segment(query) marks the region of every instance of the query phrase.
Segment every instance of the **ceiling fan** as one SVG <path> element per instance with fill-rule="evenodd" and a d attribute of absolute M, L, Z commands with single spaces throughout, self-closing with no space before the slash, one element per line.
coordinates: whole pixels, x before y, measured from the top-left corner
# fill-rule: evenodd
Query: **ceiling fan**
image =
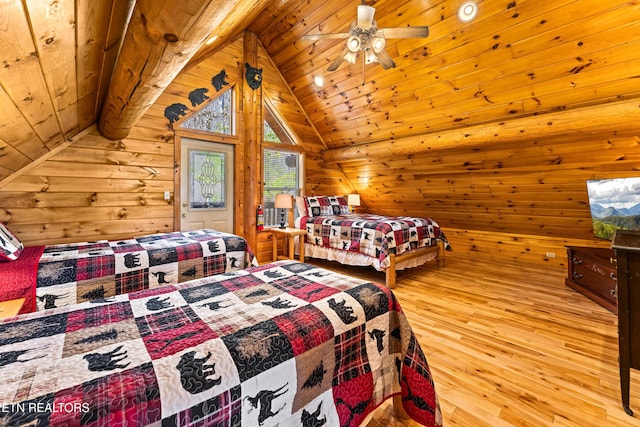
<path fill-rule="evenodd" d="M 424 26 L 386 28 L 377 28 L 377 24 L 374 18 L 376 8 L 364 4 L 357 5 L 357 19 L 351 24 L 349 32 L 345 33 L 313 34 L 303 36 L 302 39 L 314 41 L 322 39 L 347 39 L 346 45 L 342 53 L 328 66 L 327 71 L 335 71 L 344 60 L 354 64 L 359 51 L 363 52 L 363 63 L 379 62 L 385 70 L 396 66 L 395 62 L 384 49 L 386 44 L 386 39 L 397 38 L 424 38 L 429 36 L 429 28 Z"/>

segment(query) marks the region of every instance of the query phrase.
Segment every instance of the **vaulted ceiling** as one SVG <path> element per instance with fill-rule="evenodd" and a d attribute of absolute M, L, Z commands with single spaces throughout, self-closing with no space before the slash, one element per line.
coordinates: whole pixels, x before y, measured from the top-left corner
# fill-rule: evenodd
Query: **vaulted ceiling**
<path fill-rule="evenodd" d="M 479 0 L 479 14 L 474 21 L 465 24 L 456 18 L 457 9 L 464 0 L 380 0 L 373 3 L 379 27 L 429 25 L 430 33 L 427 39 L 388 40 L 387 50 L 397 63 L 396 69 L 384 70 L 378 65 L 350 64 L 344 63 L 337 71 L 330 73 L 324 70 L 343 48 L 342 40 L 325 40 L 312 43 L 300 40 L 302 34 L 346 31 L 355 14 L 357 1 L 291 2 L 282 10 L 261 14 L 249 29 L 256 32 L 329 147 L 336 147 L 434 132 L 602 103 L 640 95 L 636 79 L 640 70 L 640 59 L 636 54 L 640 41 L 640 5 L 635 1 L 553 0 L 549 1 L 515 0 Z M 325 84 L 321 89 L 312 83 L 316 75 L 324 76 Z"/>
<path fill-rule="evenodd" d="M 0 2 L 0 54 L 3 64 L 0 74 L 0 178 L 4 178 L 68 141 L 95 123 L 108 138 L 122 138 L 183 67 L 216 51 L 245 30 L 255 33 L 294 92 L 312 122 L 330 149 L 438 132 L 638 97 L 640 26 L 638 1 L 614 0 L 481 0 L 477 19 L 469 23 L 460 22 L 455 15 L 462 0 L 364 0 L 376 9 L 377 27 L 430 26 L 428 39 L 388 39 L 386 49 L 398 66 L 385 71 L 379 64 L 344 63 L 333 73 L 325 70 L 344 48 L 344 40 L 304 41 L 302 35 L 347 31 L 356 16 L 357 0 L 198 0 L 168 1 L 146 0 L 7 0 Z M 316 75 L 325 79 L 322 88 L 313 82 Z M 205 44 L 215 34 L 213 43 Z"/>

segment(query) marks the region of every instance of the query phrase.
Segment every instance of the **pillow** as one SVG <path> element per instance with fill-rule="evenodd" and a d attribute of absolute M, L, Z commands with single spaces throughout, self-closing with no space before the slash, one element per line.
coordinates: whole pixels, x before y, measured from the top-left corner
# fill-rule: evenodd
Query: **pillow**
<path fill-rule="evenodd" d="M 346 214 L 350 213 L 349 207 L 347 203 L 346 198 L 341 196 L 335 196 L 333 197 L 329 197 L 329 202 L 332 208 L 334 215 Z"/>
<path fill-rule="evenodd" d="M 294 197 L 296 206 L 298 213 L 299 216 L 307 216 L 307 209 L 304 198 L 300 196 L 296 196 Z"/>
<path fill-rule="evenodd" d="M 10 260 L 17 260 L 24 248 L 22 242 L 9 231 L 4 225 L 0 223 L 0 259 Z"/>
<path fill-rule="evenodd" d="M 345 198 L 340 196 L 310 196 L 305 198 L 305 203 L 307 207 L 307 212 L 308 216 L 313 217 L 346 214 L 350 212 Z"/>
<path fill-rule="evenodd" d="M 304 198 L 307 209 L 307 213 L 309 217 L 315 217 L 322 216 L 331 215 L 332 213 L 331 207 L 329 206 L 328 197 L 326 196 L 309 196 Z"/>

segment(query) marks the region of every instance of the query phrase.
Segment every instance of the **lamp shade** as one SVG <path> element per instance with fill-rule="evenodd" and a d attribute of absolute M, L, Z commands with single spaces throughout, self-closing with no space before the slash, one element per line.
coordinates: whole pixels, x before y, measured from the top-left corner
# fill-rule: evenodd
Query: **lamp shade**
<path fill-rule="evenodd" d="M 292 196 L 288 194 L 277 194 L 275 200 L 275 208 L 285 209 L 289 209 L 293 207 L 292 200 Z"/>
<path fill-rule="evenodd" d="M 360 206 L 360 198 L 359 194 L 348 194 L 347 197 L 347 204 L 350 206 Z"/>

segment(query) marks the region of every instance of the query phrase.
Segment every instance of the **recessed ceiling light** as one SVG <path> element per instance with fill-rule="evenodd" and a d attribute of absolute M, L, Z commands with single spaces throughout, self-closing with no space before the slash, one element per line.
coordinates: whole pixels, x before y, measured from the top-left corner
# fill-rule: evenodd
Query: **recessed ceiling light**
<path fill-rule="evenodd" d="M 459 7 L 457 15 L 459 20 L 462 22 L 469 22 L 474 19 L 477 15 L 478 11 L 478 4 L 474 1 L 466 1 Z"/>
<path fill-rule="evenodd" d="M 319 87 L 323 87 L 324 83 L 324 80 L 322 76 L 315 76 L 314 79 L 314 83 Z"/>

